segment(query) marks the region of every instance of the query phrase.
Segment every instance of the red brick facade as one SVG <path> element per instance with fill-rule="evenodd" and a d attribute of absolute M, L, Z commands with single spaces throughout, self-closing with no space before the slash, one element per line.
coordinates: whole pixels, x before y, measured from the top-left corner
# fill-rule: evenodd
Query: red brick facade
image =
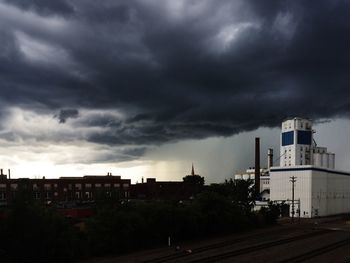
<path fill-rule="evenodd" d="M 99 194 L 110 195 L 116 195 L 120 198 L 129 198 L 131 181 L 130 179 L 123 179 L 119 176 L 106 175 L 108 176 L 95 176 L 73 177 L 62 177 L 58 179 L 30 179 L 26 178 L 16 179 L 8 179 L 5 177 L 0 178 L 0 204 L 4 205 L 10 203 L 17 194 L 19 190 L 24 190 L 31 194 L 34 199 L 43 201 L 44 202 L 54 202 L 87 201 L 94 201 Z"/>

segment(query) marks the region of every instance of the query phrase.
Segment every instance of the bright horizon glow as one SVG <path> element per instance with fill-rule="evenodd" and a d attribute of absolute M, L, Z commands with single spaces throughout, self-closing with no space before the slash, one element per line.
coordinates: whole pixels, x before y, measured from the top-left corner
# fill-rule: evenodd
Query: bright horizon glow
<path fill-rule="evenodd" d="M 184 173 L 180 167 L 181 162 L 147 161 L 136 161 L 117 164 L 113 163 L 93 164 L 59 165 L 47 160 L 43 161 L 26 161 L 16 165 L 11 166 L 11 179 L 20 178 L 40 179 L 44 177 L 48 179 L 55 179 L 61 177 L 81 177 L 85 175 L 105 175 L 109 172 L 116 176 L 121 176 L 122 179 L 131 179 L 132 183 L 141 182 L 143 177 L 145 181 L 148 178 L 155 178 L 159 181 L 179 181 L 190 172 Z M 8 174 L 8 167 L 2 167 L 4 174 Z M 190 169 L 186 167 L 188 171 Z"/>

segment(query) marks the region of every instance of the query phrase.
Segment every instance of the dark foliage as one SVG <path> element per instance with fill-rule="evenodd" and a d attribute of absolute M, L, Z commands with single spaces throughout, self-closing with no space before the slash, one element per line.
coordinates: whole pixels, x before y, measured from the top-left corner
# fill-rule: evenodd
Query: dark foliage
<path fill-rule="evenodd" d="M 1 244 L 3 256 L 10 262 L 67 262 L 76 258 L 112 254 L 124 253 L 132 250 L 157 246 L 165 245 L 169 236 L 174 244 L 186 240 L 236 232 L 255 226 L 261 226 L 274 223 L 280 212 L 280 208 L 272 205 L 258 213 L 251 212 L 254 204 L 251 182 L 238 182 L 230 180 L 222 184 L 217 184 L 206 187 L 206 191 L 196 195 L 193 200 L 185 201 L 130 201 L 122 200 L 117 192 L 107 196 L 101 195 L 96 204 L 96 215 L 84 221 L 84 231 L 74 227 L 73 222 L 58 215 L 55 211 L 33 202 L 24 189 L 19 192 L 13 205 L 9 210 L 6 217 L 0 225 Z"/>
<path fill-rule="evenodd" d="M 184 182 L 189 184 L 203 186 L 205 182 L 205 181 L 204 177 L 202 177 L 198 175 L 188 175 L 184 177 L 183 176 L 183 180 Z"/>
<path fill-rule="evenodd" d="M 83 251 L 81 239 L 81 234 L 64 218 L 53 210 L 42 206 L 34 202 L 24 189 L 18 192 L 12 207 L 8 210 L 4 219 L 2 219 L 0 230 L 1 239 L 0 240 L 0 246 L 2 249 L 2 259 L 6 262 L 67 262 L 77 257 Z"/>

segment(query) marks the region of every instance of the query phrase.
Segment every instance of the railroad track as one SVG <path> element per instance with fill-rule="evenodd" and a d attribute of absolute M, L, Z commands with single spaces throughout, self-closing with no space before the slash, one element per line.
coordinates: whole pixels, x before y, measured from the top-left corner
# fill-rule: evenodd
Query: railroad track
<path fill-rule="evenodd" d="M 270 235 L 276 233 L 281 233 L 289 231 L 293 229 L 293 227 L 289 227 L 287 228 L 282 228 L 284 229 L 277 228 L 271 231 L 265 231 L 261 233 L 246 235 L 242 237 L 239 237 L 224 241 L 192 249 L 190 255 L 191 253 L 191 255 L 199 253 L 213 249 L 229 246 L 237 242 L 245 241 L 249 239 L 257 237 L 262 237 L 260 236 L 268 234 Z M 144 263 L 159 263 L 166 262 L 170 260 L 177 259 L 188 256 L 189 254 L 184 252 L 177 252 L 172 254 L 156 258 L 143 261 L 141 262 Z"/>
<path fill-rule="evenodd" d="M 294 237 L 279 240 L 265 243 L 250 247 L 241 249 L 210 257 L 203 259 L 191 261 L 192 262 L 214 262 L 221 259 L 217 257 L 227 258 L 243 254 L 262 249 L 279 244 L 283 244 L 323 234 L 331 232 L 329 230 L 321 230 L 319 231 L 305 234 Z M 157 263 L 168 262 L 168 261 L 192 256 L 192 255 L 207 251 L 232 245 L 237 242 L 245 241 L 250 238 L 260 237 L 265 233 L 260 233 L 252 235 L 241 237 L 217 243 L 193 249 L 190 253 L 176 253 L 161 257 L 144 261 L 142 263 Z M 287 228 L 282 230 L 277 228 L 275 231 L 270 231 L 265 234 L 281 233 L 292 228 Z"/>
<path fill-rule="evenodd" d="M 279 263 L 292 263 L 305 262 L 305 261 L 315 257 L 318 256 L 325 254 L 335 249 L 340 248 L 346 246 L 350 244 L 350 239 L 348 238 L 340 241 L 336 242 L 335 242 L 329 245 L 324 246 L 294 257 L 282 261 Z"/>
<path fill-rule="evenodd" d="M 332 232 L 331 230 L 318 230 L 320 231 L 305 234 L 293 237 L 278 240 L 270 242 L 267 242 L 260 244 L 243 248 L 236 250 L 231 251 L 222 253 L 215 255 L 203 258 L 196 259 L 189 261 L 186 262 L 191 263 L 204 263 L 215 262 L 233 257 L 250 253 L 268 248 L 285 244 L 300 240 L 306 239 L 326 234 Z"/>

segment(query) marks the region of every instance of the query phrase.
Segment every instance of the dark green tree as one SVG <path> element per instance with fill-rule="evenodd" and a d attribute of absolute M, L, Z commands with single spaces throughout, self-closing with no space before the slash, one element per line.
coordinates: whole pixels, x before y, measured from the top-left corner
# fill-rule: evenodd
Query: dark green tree
<path fill-rule="evenodd" d="M 253 180 L 235 180 L 229 179 L 231 180 L 225 180 L 225 182 L 220 184 L 213 184 L 208 188 L 208 192 L 209 191 L 215 192 L 223 196 L 228 199 L 237 206 L 241 207 L 246 214 L 250 213 L 255 204 L 254 184 Z"/>
<path fill-rule="evenodd" d="M 203 186 L 205 182 L 204 177 L 202 177 L 198 175 L 188 175 L 184 177 L 183 176 L 183 181 L 186 183 L 193 185 Z"/>
<path fill-rule="evenodd" d="M 64 218 L 53 210 L 33 201 L 32 197 L 26 186 L 19 184 L 18 190 L 13 197 L 13 201 L 5 218 L 1 221 L 0 236 L 0 246 L 3 251 L 2 261 L 7 262 L 68 262 L 76 258 L 81 251 L 79 250 L 82 244 L 77 230 Z"/>

